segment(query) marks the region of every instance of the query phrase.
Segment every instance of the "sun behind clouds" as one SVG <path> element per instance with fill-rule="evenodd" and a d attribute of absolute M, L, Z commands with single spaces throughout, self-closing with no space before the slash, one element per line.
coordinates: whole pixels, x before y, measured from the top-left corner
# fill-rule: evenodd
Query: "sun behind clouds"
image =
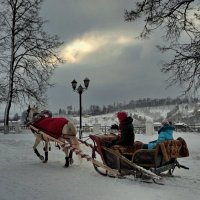
<path fill-rule="evenodd" d="M 93 51 L 94 51 L 95 47 L 94 41 L 93 43 L 92 41 L 85 39 L 78 39 L 72 42 L 72 43 L 65 46 L 62 52 L 64 59 L 65 59 L 70 63 L 76 63 L 80 61 L 83 57 Z"/>
<path fill-rule="evenodd" d="M 132 38 L 129 37 L 124 35 L 119 35 L 104 33 L 105 34 L 99 33 L 92 34 L 88 35 L 86 35 L 81 38 L 76 39 L 70 43 L 66 44 L 62 51 L 62 57 L 69 63 L 77 63 L 81 61 L 85 57 L 92 53 L 93 53 L 98 50 L 102 47 L 104 46 L 108 47 L 111 45 L 118 45 L 122 46 L 126 44 L 129 44 L 133 42 Z"/>

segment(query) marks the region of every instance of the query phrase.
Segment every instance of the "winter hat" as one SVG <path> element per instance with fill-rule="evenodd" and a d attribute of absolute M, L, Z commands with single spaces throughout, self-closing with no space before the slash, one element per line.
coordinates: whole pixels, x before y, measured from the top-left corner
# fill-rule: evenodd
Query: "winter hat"
<path fill-rule="evenodd" d="M 162 125 L 164 125 L 168 124 L 169 126 L 169 122 L 168 119 L 164 119 L 162 122 Z"/>
<path fill-rule="evenodd" d="M 125 112 L 118 112 L 117 115 L 117 117 L 120 122 L 127 118 L 127 113 Z"/>

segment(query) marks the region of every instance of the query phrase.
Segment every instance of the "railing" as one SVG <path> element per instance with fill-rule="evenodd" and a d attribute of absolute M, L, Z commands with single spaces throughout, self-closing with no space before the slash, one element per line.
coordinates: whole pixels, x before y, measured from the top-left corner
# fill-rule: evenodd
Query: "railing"
<path fill-rule="evenodd" d="M 95 124 L 94 126 L 90 126 L 86 125 L 88 126 L 82 126 L 82 132 L 85 133 L 95 132 L 96 133 L 102 133 L 106 134 L 109 133 L 110 126 L 105 126 L 107 125 L 101 126 L 101 125 L 97 128 L 99 129 L 95 129 Z M 175 126 L 175 130 L 177 131 L 186 132 L 200 132 L 200 125 L 194 124 L 190 124 L 192 125 L 184 126 Z M 10 125 L 9 128 L 9 132 L 20 132 L 24 130 L 29 130 L 29 127 L 28 127 L 24 125 Z M 141 125 L 142 126 L 134 126 L 134 130 L 135 134 L 145 134 L 146 130 L 146 127 Z M 3 132 L 4 130 L 4 126 L 0 126 L 0 132 Z M 158 131 L 159 127 L 155 127 L 157 126 L 154 127 L 155 131 Z M 76 129 L 77 127 L 77 132 L 79 132 L 79 127 L 77 124 Z"/>
<path fill-rule="evenodd" d="M 21 132 L 23 130 L 29 130 L 30 128 L 24 125 L 14 126 L 16 125 L 10 125 L 8 129 L 10 133 L 11 132 Z M 4 130 L 4 126 L 0 126 L 0 132 L 3 132 Z"/>
<path fill-rule="evenodd" d="M 109 133 L 110 126 L 109 126 L 103 125 L 105 126 L 101 126 L 100 125 L 99 130 L 94 130 L 94 126 L 82 126 L 82 130 L 84 134 L 85 131 L 85 133 L 94 132 L 101 133 L 105 133 L 103 134 Z M 24 125 L 20 125 L 14 126 L 16 125 L 10 125 L 9 128 L 9 132 L 20 132 L 24 130 L 29 130 L 30 128 Z M 138 134 L 144 134 L 145 132 L 145 126 L 136 126 L 135 128 L 134 126 L 135 133 Z M 3 132 L 4 130 L 4 126 L 0 126 L 0 132 Z M 77 131 L 78 132 L 79 132 L 79 128 L 81 127 L 77 126 L 76 125 Z"/>
<path fill-rule="evenodd" d="M 85 133 L 90 132 L 97 132 L 106 134 L 109 133 L 110 126 L 103 125 L 105 126 L 101 126 L 100 125 L 99 130 L 94 130 L 94 126 L 82 126 L 82 130 L 83 134 L 85 131 Z M 136 134 L 144 134 L 145 132 L 145 128 L 146 130 L 145 126 L 134 126 L 134 130 Z M 79 132 L 79 126 L 75 127 L 77 128 L 77 132 Z"/>

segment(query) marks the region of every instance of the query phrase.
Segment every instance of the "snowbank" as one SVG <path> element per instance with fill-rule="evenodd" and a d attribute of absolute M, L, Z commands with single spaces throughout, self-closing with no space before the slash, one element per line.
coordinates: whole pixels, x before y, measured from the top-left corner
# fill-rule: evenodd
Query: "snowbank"
<path fill-rule="evenodd" d="M 187 141 L 190 152 L 190 157 L 182 159 L 180 159 L 181 164 L 188 166 L 191 170 L 177 169 L 175 171 L 175 177 L 168 177 L 164 178 L 165 186 L 143 183 L 132 180 L 111 178 L 100 176 L 93 168 L 92 164 L 86 161 L 84 161 L 80 166 L 78 160 L 74 155 L 75 163 L 68 168 L 63 168 L 64 162 L 64 153 L 52 145 L 52 150 L 49 156 L 49 162 L 46 164 L 41 163 L 32 151 L 32 146 L 34 141 L 34 137 L 29 131 L 25 134 L 18 134 L 0 135 L 0 156 L 1 160 L 0 165 L 0 200 L 86 200 L 113 200 L 130 199 L 167 200 L 171 199 L 182 200 L 195 200 L 199 199 L 200 193 L 200 172 L 199 174 L 200 158 L 199 154 L 200 150 L 199 140 L 200 142 L 200 135 L 193 133 L 175 133 L 174 138 L 181 136 Z M 147 136 L 139 134 L 141 135 L 136 135 L 136 140 L 140 140 L 144 142 L 154 139 L 156 135 Z M 83 151 L 91 155 L 91 150 L 87 147 L 81 145 Z M 42 144 L 39 149 L 42 153 Z"/>

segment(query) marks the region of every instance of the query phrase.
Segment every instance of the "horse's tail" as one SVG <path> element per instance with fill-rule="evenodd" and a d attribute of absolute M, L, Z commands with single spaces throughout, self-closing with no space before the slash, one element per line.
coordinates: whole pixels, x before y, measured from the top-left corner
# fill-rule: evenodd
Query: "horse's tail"
<path fill-rule="evenodd" d="M 75 137 L 71 137 L 71 142 L 72 148 L 75 148 L 77 150 L 82 151 L 80 147 L 78 139 Z M 79 159 L 81 165 L 82 162 L 82 158 L 79 153 L 78 155 L 77 153 L 77 155 Z"/>

